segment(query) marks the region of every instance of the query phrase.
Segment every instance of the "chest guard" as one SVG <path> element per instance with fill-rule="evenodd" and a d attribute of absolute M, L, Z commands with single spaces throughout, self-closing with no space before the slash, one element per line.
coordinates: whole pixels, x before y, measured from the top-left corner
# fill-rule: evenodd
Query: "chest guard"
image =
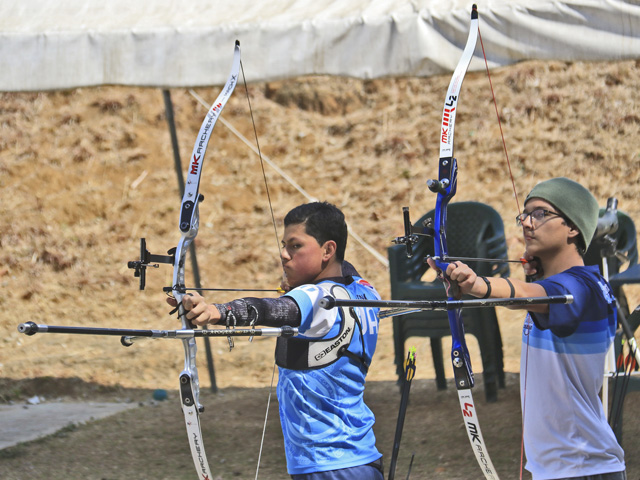
<path fill-rule="evenodd" d="M 364 357 L 365 346 L 360 322 L 353 308 L 346 309 L 339 306 L 342 316 L 342 320 L 338 334 L 330 338 L 306 339 L 295 337 L 286 338 L 282 337 L 277 338 L 275 354 L 277 366 L 293 370 L 319 369 L 327 366 L 335 362 L 343 356 L 348 356 L 363 366 L 367 371 L 369 366 Z M 362 357 L 348 350 L 356 329 L 357 323 L 362 343 L 363 351 Z M 351 299 L 346 289 L 340 285 L 332 284 L 329 294 L 338 299 Z"/>

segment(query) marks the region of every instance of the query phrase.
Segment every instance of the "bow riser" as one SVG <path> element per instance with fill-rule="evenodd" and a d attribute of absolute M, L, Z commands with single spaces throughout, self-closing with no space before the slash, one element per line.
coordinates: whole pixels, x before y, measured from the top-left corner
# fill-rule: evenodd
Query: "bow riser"
<path fill-rule="evenodd" d="M 439 181 L 429 181 L 429 188 L 438 194 L 436 202 L 435 215 L 435 222 L 434 251 L 436 258 L 446 257 L 448 253 L 446 234 L 447 214 L 447 208 L 450 201 L 456 193 L 458 168 L 456 159 L 451 157 L 440 158 L 439 167 Z M 470 360 L 470 356 L 465 338 L 464 326 L 460 310 L 451 310 L 449 314 L 449 324 L 452 335 L 452 343 L 451 358 L 454 369 L 455 384 L 457 389 L 468 389 L 473 387 L 475 383 Z M 456 284 L 450 284 L 447 290 L 449 300 L 455 300 L 458 296 Z M 435 263 L 442 272 L 446 272 L 448 263 L 439 260 Z"/>

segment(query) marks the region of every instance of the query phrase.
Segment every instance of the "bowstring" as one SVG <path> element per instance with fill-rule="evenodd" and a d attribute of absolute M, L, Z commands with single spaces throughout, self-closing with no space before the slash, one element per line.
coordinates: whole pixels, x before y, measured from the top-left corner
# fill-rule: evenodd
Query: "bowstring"
<path fill-rule="evenodd" d="M 499 127 L 503 147 L 503 151 L 505 156 L 512 185 L 514 197 L 517 205 L 518 214 L 521 214 L 521 210 L 517 191 L 504 135 L 501 120 L 498 109 L 496 98 L 494 91 L 487 59 L 480 29 L 478 25 L 478 33 L 482 50 L 484 62 L 491 91 L 492 99 Z M 530 329 L 527 334 L 527 338 L 525 354 L 524 379 L 523 389 L 522 410 L 522 423 L 521 444 L 519 480 L 523 480 L 524 460 L 524 423 L 526 408 L 527 374 L 528 370 L 529 337 Z"/>
<path fill-rule="evenodd" d="M 272 396 L 273 386 L 275 376 L 276 364 L 274 360 L 271 381 L 268 398 L 265 417 L 263 427 L 259 451 L 256 471 L 255 480 L 258 480 L 259 469 L 261 460 L 266 431 L 271 400 Z"/>
<path fill-rule="evenodd" d="M 252 107 L 245 75 L 242 62 L 241 60 L 240 64 L 245 91 L 250 113 L 250 116 L 259 158 L 267 196 L 276 242 L 276 247 L 279 256 L 280 253 L 280 243 L 278 239 L 278 235 L 275 217 L 273 208 L 266 174 L 258 136 Z"/>
<path fill-rule="evenodd" d="M 478 32 L 487 74 L 492 96 L 493 103 L 499 126 L 503 149 L 507 164 L 512 185 L 514 195 L 519 215 L 521 212 L 517 191 L 509 157 L 500 117 L 495 96 L 490 73 L 480 30 L 478 25 Z"/>
<path fill-rule="evenodd" d="M 258 136 L 247 84 L 242 62 L 241 60 L 240 64 L 245 91 L 250 113 L 251 120 L 262 173 L 272 221 L 278 255 L 280 257 L 280 243 L 278 237 L 277 227 L 266 174 Z M 276 366 L 274 359 L 273 370 L 269 390 L 265 415 L 256 468 L 255 480 L 258 479 L 260 464 L 262 455 L 268 420 L 270 406 L 273 390 Z"/>

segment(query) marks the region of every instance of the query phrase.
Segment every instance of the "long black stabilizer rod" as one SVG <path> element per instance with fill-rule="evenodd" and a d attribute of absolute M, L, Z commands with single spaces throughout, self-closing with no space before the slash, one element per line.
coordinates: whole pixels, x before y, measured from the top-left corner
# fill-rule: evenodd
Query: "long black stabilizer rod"
<path fill-rule="evenodd" d="M 179 330 L 146 330 L 88 327 L 58 326 L 37 324 L 33 322 L 28 322 L 18 325 L 18 331 L 27 335 L 32 335 L 39 333 L 77 334 L 92 335 L 121 336 L 123 345 L 130 346 L 136 337 L 180 339 L 195 337 L 218 337 L 241 336 L 247 337 L 262 336 L 277 336 L 290 337 L 297 334 L 298 329 L 290 326 L 267 328 L 210 329 L 202 330 L 183 329 Z"/>
<path fill-rule="evenodd" d="M 322 308 L 329 309 L 337 307 L 357 307 L 380 308 L 402 308 L 418 310 L 454 310 L 462 308 L 473 308 L 503 306 L 524 306 L 544 304 L 566 304 L 573 303 L 574 297 L 571 295 L 554 295 L 556 296 L 538 297 L 527 297 L 457 300 L 373 300 L 339 299 L 330 296 L 326 296 L 321 299 L 319 303 Z"/>

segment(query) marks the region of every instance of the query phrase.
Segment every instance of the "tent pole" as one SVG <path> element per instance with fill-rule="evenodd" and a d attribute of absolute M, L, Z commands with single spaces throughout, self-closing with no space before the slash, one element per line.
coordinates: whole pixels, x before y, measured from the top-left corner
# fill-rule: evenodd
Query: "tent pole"
<path fill-rule="evenodd" d="M 173 106 L 169 89 L 163 89 L 163 94 L 165 106 L 165 112 L 170 134 L 173 152 L 175 168 L 181 197 L 184 193 L 184 180 L 179 151 L 177 135 L 175 126 Z M 214 368 L 212 351 L 208 337 L 203 337 L 204 342 L 212 393 L 217 393 L 217 387 Z M 201 280 L 198 265 L 195 246 L 195 242 L 192 242 L 189 247 L 195 286 L 197 288 L 201 288 Z"/>

